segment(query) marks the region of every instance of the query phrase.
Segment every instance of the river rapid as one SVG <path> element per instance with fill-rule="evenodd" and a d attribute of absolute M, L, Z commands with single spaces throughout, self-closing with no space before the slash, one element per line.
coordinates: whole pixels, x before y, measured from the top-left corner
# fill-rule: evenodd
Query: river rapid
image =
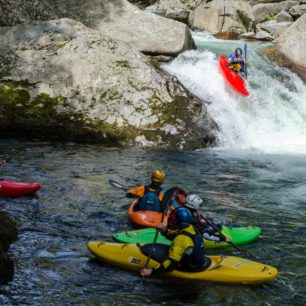
<path fill-rule="evenodd" d="M 0 198 L 0 208 L 8 212 L 20 221 L 21 230 L 18 241 L 13 244 L 9 252 L 15 263 L 15 276 L 13 281 L 0 287 L 0 305 L 245 305 L 306 305 L 306 248 L 305 244 L 306 228 L 305 222 L 306 208 L 306 139 L 304 131 L 306 109 L 305 86 L 295 75 L 268 62 L 261 55 L 262 44 L 249 44 L 250 70 L 249 83 L 251 97 L 247 99 L 239 97 L 229 90 L 216 68 L 217 58 L 215 54 L 228 53 L 241 42 L 216 41 L 208 35 L 193 33 L 200 50 L 186 52 L 164 68 L 179 78 L 184 85 L 208 103 L 209 111 L 219 125 L 219 147 L 214 149 L 178 152 L 139 149 L 107 148 L 97 145 L 84 145 L 72 143 L 53 143 L 38 141 L 0 140 L 0 158 L 9 162 L 0 169 L 2 178 L 31 182 L 36 181 L 41 182 L 42 187 L 35 196 L 14 199 Z M 112 241 L 112 234 L 130 229 L 127 220 L 127 200 L 123 192 L 110 186 L 108 180 L 113 179 L 131 186 L 148 182 L 151 171 L 156 168 L 162 168 L 166 173 L 166 187 L 179 186 L 190 192 L 198 194 L 205 200 L 201 208 L 205 214 L 226 225 L 241 226 L 255 225 L 261 227 L 262 233 L 258 240 L 242 247 L 259 256 L 258 261 L 277 267 L 280 271 L 277 279 L 271 283 L 257 286 L 219 284 L 158 278 L 141 279 L 138 274 L 97 262 L 86 248 L 86 243 L 91 240 Z M 208 254 L 223 254 L 247 257 L 233 249 L 208 250 Z"/>

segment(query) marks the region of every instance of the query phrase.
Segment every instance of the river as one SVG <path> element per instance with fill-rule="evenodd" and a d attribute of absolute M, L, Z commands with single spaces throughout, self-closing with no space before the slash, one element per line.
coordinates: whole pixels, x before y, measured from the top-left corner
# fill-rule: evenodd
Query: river
<path fill-rule="evenodd" d="M 35 196 L 14 199 L 0 198 L 0 208 L 8 212 L 20 221 L 21 230 L 18 241 L 13 244 L 9 252 L 15 263 L 15 276 L 13 281 L 0 287 L 0 305 L 243 305 L 306 305 L 306 247 L 305 243 L 306 227 L 305 223 L 306 205 L 306 139 L 304 130 L 306 110 L 305 87 L 295 75 L 268 62 L 261 55 L 262 43 L 248 43 L 250 62 L 249 86 L 252 93 L 250 98 L 240 98 L 230 91 L 217 71 L 215 54 L 227 53 L 242 42 L 218 41 L 208 35 L 193 33 L 200 50 L 186 52 L 164 68 L 176 75 L 186 87 L 205 100 L 211 114 L 218 123 L 220 147 L 214 149 L 178 152 L 171 152 L 133 148 L 107 148 L 97 145 L 84 145 L 72 143 L 54 143 L 39 141 L 19 141 L 6 139 L 0 140 L 0 158 L 9 160 L 1 169 L 1 177 L 27 182 L 40 181 L 42 186 Z M 271 283 L 259 286 L 233 285 L 189 282 L 156 278 L 141 279 L 137 274 L 97 262 L 86 248 L 86 243 L 91 240 L 111 241 L 112 234 L 130 228 L 127 222 L 127 200 L 123 192 L 110 186 L 107 181 L 111 178 L 131 187 L 148 181 L 150 173 L 154 168 L 162 168 L 166 173 L 166 186 L 181 186 L 189 192 L 198 193 L 204 200 L 201 211 L 223 224 L 239 226 L 255 225 L 261 227 L 262 233 L 258 240 L 243 247 L 258 256 L 258 261 L 277 267 L 280 271 L 277 279 Z M 209 254 L 223 254 L 247 257 L 232 249 L 209 250 Z"/>

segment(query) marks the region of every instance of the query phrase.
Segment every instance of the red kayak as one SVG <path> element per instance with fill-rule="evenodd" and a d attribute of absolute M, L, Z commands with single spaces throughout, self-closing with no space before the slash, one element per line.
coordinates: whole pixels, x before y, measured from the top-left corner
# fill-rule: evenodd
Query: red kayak
<path fill-rule="evenodd" d="M 226 57 L 222 55 L 219 59 L 219 64 L 223 75 L 228 83 L 235 91 L 244 96 L 249 96 L 249 92 L 246 87 L 246 84 L 243 78 L 241 77 L 235 72 L 228 68 L 228 61 Z"/>
<path fill-rule="evenodd" d="M 25 183 L 8 180 L 0 180 L 0 196 L 11 197 L 18 197 L 23 196 L 30 195 L 40 189 L 41 185 L 38 183 Z"/>

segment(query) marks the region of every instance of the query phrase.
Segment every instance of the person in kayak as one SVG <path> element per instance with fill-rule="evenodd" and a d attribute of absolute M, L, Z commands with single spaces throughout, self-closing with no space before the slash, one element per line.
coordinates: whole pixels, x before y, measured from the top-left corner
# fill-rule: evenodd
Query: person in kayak
<path fill-rule="evenodd" d="M 161 203 L 163 199 L 166 189 L 164 189 L 160 186 L 164 183 L 165 174 L 162 170 L 158 169 L 152 172 L 151 179 L 151 183 L 148 185 L 143 185 L 127 190 L 126 196 L 129 198 L 139 198 L 139 210 L 146 210 L 160 212 L 162 211 Z"/>
<path fill-rule="evenodd" d="M 240 48 L 236 48 L 234 54 L 230 54 L 228 57 L 228 68 L 239 74 L 243 77 L 245 77 L 245 60 L 242 55 L 243 53 L 242 49 Z"/>
<path fill-rule="evenodd" d="M 198 231 L 195 226 L 191 224 L 192 216 L 191 212 L 186 208 L 180 207 L 175 210 L 176 225 L 177 224 L 179 228 L 175 231 L 170 230 L 162 224 L 161 224 L 156 228 L 165 234 L 168 238 L 173 240 L 169 250 L 168 257 L 154 269 L 150 268 L 142 268 L 140 271 L 140 275 L 144 277 L 159 273 L 172 271 L 177 268 L 187 270 L 193 272 L 198 272 L 203 270 L 208 266 L 207 263 L 209 260 L 205 255 L 204 243 L 202 236 Z"/>
<path fill-rule="evenodd" d="M 183 206 L 187 208 L 191 213 L 192 217 L 191 224 L 195 226 L 199 233 L 201 233 L 204 239 L 210 240 L 212 241 L 221 242 L 225 241 L 229 243 L 231 242 L 231 240 L 218 232 L 222 230 L 222 224 L 214 224 L 214 228 L 206 222 L 205 218 L 202 214 L 198 209 L 203 202 L 203 201 L 198 195 L 194 194 L 189 194 L 185 199 Z M 175 219 L 175 213 L 171 213 L 168 218 L 168 228 L 173 230 L 177 229 L 177 225 Z"/>

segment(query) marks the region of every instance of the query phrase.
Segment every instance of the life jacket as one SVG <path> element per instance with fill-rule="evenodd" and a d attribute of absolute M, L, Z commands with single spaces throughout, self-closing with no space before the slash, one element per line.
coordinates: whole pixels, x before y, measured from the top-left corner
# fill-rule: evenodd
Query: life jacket
<path fill-rule="evenodd" d="M 164 190 L 159 186 L 157 186 L 155 190 L 155 188 L 153 189 L 151 185 L 147 185 L 149 186 L 145 186 L 145 189 L 144 196 L 140 199 L 139 204 L 139 210 L 146 210 L 160 212 L 162 211 L 160 196 L 160 193 Z"/>
<path fill-rule="evenodd" d="M 182 230 L 177 234 L 180 235 L 184 235 L 190 237 L 192 240 L 194 245 L 193 249 L 191 253 L 184 256 L 184 261 L 190 265 L 195 266 L 201 266 L 204 264 L 205 260 L 205 251 L 203 239 L 202 235 L 199 233 L 195 227 L 193 227 L 196 233 L 195 234 Z"/>

